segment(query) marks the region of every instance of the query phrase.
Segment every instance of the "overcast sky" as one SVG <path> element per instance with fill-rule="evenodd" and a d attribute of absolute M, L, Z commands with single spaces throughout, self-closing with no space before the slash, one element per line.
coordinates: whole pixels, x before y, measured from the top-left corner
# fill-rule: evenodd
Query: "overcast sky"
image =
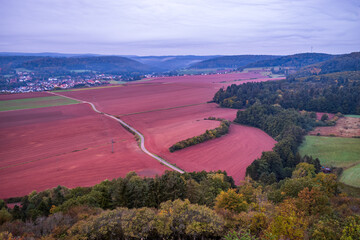
<path fill-rule="evenodd" d="M 0 52 L 42 52 L 87 53 L 130 55 L 182 55 L 186 54 L 203 55 L 221 54 L 225 55 L 246 54 L 289 54 L 303 52 L 310 52 L 312 46 L 314 52 L 337 53 L 347 53 L 360 50 L 360 0 L 194 0 L 52 0 L 0 0 Z"/>

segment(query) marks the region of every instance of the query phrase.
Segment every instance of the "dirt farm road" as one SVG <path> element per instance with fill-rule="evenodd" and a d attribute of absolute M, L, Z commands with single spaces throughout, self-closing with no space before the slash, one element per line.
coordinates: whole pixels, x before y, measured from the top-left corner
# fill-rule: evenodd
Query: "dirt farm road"
<path fill-rule="evenodd" d="M 122 120 L 112 115 L 102 112 L 97 109 L 93 103 L 70 97 L 66 96 L 53 92 L 47 92 L 49 93 L 58 96 L 63 97 L 77 101 L 89 104 L 96 113 L 102 114 L 117 121 L 118 122 L 123 126 L 124 126 L 132 131 L 139 137 L 140 141 L 140 147 L 143 152 L 160 162 L 162 164 L 180 173 L 185 173 L 184 171 L 177 167 L 169 163 L 165 160 L 154 154 L 148 151 L 145 146 L 145 139 L 143 135 L 138 131 L 126 123 Z"/>

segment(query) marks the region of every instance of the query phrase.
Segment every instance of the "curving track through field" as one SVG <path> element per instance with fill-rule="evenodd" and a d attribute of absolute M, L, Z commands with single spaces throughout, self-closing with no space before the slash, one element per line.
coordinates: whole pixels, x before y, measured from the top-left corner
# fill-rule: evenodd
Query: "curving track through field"
<path fill-rule="evenodd" d="M 145 139 L 143 135 L 138 131 L 123 121 L 124 120 L 119 119 L 112 115 L 102 112 L 97 109 L 93 103 L 66 96 L 53 92 L 49 92 L 49 93 L 54 95 L 63 97 L 77 101 L 89 104 L 96 113 L 102 114 L 117 121 L 118 122 L 122 125 L 128 128 L 136 134 L 140 139 L 140 147 L 143 152 L 160 162 L 162 164 L 180 173 L 184 173 L 184 171 L 177 167 L 169 163 L 163 159 L 152 153 L 146 149 L 145 144 Z"/>

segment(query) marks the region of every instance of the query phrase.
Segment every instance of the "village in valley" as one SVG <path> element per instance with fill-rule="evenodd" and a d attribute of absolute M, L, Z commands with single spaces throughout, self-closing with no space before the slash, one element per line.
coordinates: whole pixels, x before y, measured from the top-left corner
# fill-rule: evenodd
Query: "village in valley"
<path fill-rule="evenodd" d="M 4 80 L 4 81 L 8 83 L 6 87 L 2 87 L 0 90 L 1 93 L 19 93 L 34 92 L 65 89 L 80 87 L 86 87 L 103 85 L 108 84 L 116 84 L 123 80 L 123 78 L 121 75 L 113 74 L 98 74 L 90 72 L 81 74 L 76 74 L 60 76 L 45 76 L 41 75 L 34 72 L 24 71 L 19 71 L 12 75 L 5 75 L 1 76 Z"/>

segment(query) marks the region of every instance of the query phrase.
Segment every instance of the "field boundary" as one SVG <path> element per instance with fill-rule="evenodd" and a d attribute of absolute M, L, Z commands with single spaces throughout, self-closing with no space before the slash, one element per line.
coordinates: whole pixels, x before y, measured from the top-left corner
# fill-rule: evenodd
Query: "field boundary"
<path fill-rule="evenodd" d="M 51 94 L 67 98 L 89 104 L 96 113 L 102 114 L 119 122 L 122 126 L 127 128 L 134 132 L 140 139 L 140 147 L 143 152 L 153 158 L 160 162 L 162 164 L 180 173 L 184 173 L 186 172 L 182 170 L 156 155 L 147 150 L 145 146 L 145 139 L 143 135 L 138 131 L 122 120 L 121 119 L 109 114 L 102 112 L 97 109 L 93 103 L 62 95 L 57 93 L 52 92 L 48 92 Z"/>
<path fill-rule="evenodd" d="M 227 134 L 228 134 L 231 123 L 232 122 L 224 119 L 223 119 L 212 117 L 208 117 L 210 118 L 206 118 L 203 120 L 211 120 L 220 121 L 220 126 L 219 126 L 214 129 L 207 129 L 204 133 L 197 136 L 191 137 L 181 141 L 177 142 L 171 146 L 170 146 L 168 151 L 173 152 L 199 144 L 218 138 L 219 138 Z"/>

